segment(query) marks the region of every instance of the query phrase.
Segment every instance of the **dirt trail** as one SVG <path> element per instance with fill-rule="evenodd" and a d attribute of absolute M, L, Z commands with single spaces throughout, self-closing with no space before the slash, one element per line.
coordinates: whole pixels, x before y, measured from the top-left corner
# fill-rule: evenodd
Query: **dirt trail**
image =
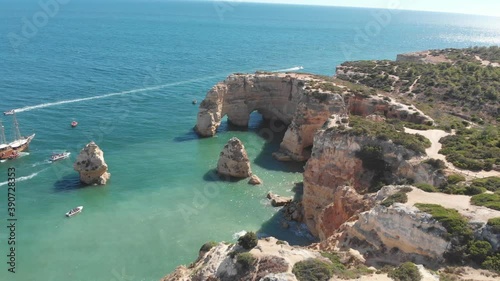
<path fill-rule="evenodd" d="M 453 171 L 453 172 L 462 174 L 468 179 L 481 178 L 495 176 L 500 176 L 500 172 L 494 171 L 483 171 L 475 172 L 467 170 L 460 169 L 456 167 L 451 163 L 447 161 L 445 155 L 439 154 L 439 150 L 442 148 L 442 144 L 438 142 L 442 138 L 452 134 L 444 131 L 435 129 L 433 130 L 417 130 L 405 128 L 405 132 L 411 134 L 419 134 L 424 136 L 429 139 L 431 143 L 431 147 L 427 148 L 426 151 L 427 156 L 424 158 L 431 158 L 443 160 L 446 164 L 448 169 Z"/>

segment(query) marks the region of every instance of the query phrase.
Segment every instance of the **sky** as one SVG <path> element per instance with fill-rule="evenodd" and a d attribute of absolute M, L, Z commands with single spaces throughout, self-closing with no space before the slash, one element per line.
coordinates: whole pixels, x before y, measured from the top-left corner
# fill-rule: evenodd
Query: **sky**
<path fill-rule="evenodd" d="M 454 13 L 485 15 L 500 17 L 500 0 L 230 0 L 228 1 L 241 2 L 277 3 L 296 4 L 323 5 L 357 7 L 380 8 L 394 8 L 408 10 L 430 11 Z"/>

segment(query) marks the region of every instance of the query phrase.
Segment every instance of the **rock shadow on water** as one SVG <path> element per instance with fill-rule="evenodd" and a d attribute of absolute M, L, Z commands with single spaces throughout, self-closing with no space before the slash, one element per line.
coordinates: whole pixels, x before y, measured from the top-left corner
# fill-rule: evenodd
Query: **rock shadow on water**
<path fill-rule="evenodd" d="M 200 138 L 197 133 L 196 134 L 194 127 L 193 129 L 186 133 L 180 136 L 178 136 L 174 138 L 173 139 L 174 142 L 185 142 L 192 141 L 200 139 Z"/>
<path fill-rule="evenodd" d="M 80 189 L 86 187 L 83 183 L 82 184 L 78 175 L 68 175 L 70 176 L 65 176 L 61 178 L 54 183 L 54 191 L 57 192 L 67 192 Z"/>
<path fill-rule="evenodd" d="M 305 161 L 301 162 L 292 161 L 290 162 L 284 162 L 276 160 L 272 155 L 275 152 L 279 151 L 281 142 L 282 142 L 288 127 L 285 123 L 277 120 L 273 120 L 263 119 L 258 127 L 253 131 L 266 142 L 255 159 L 254 163 L 262 168 L 273 171 L 278 171 L 296 173 L 300 173 L 304 172 Z"/>
<path fill-rule="evenodd" d="M 284 217 L 283 212 L 281 210 L 272 216 L 269 220 L 263 223 L 261 227 L 258 231 L 260 237 L 266 237 L 271 236 L 277 239 L 281 240 L 286 241 L 291 245 L 301 246 L 305 246 L 309 245 L 313 243 L 319 242 L 319 240 L 312 235 L 305 224 L 292 221 L 287 221 Z"/>
<path fill-rule="evenodd" d="M 232 177 L 230 176 L 220 175 L 217 171 L 216 169 L 211 169 L 206 173 L 204 174 L 203 179 L 204 181 L 211 182 L 230 182 L 234 183 L 239 182 L 244 180 L 248 180 L 248 178 L 244 179 Z"/>

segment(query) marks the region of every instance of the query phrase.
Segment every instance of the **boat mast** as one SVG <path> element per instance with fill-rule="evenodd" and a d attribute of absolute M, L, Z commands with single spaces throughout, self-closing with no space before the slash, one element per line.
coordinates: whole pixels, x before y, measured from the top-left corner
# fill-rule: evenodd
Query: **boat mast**
<path fill-rule="evenodd" d="M 7 142 L 5 135 L 5 132 L 4 127 L 1 120 L 0 121 L 0 144 L 6 144 Z"/>
<path fill-rule="evenodd" d="M 19 128 L 19 125 L 15 115 L 15 114 L 14 112 L 13 116 L 15 135 L 15 140 L 23 139 L 22 138 Z"/>

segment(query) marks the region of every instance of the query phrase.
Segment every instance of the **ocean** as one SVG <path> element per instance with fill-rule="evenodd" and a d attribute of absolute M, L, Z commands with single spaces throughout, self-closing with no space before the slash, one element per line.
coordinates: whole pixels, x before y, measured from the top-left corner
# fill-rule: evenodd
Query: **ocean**
<path fill-rule="evenodd" d="M 9 1 L 1 0 L 0 5 L 0 111 L 16 109 L 21 132 L 25 135 L 36 133 L 28 154 L 16 160 L 0 163 L 0 280 L 87 281 L 158 280 L 179 265 L 193 262 L 202 244 L 210 240 L 235 242 L 235 234 L 245 230 L 274 236 L 300 246 L 314 241 L 304 228 L 293 224 L 289 229 L 282 228 L 279 215 L 264 196 L 270 191 L 283 195 L 293 195 L 292 187 L 302 180 L 303 163 L 279 163 L 270 156 L 279 146 L 283 131 L 267 134 L 266 125 L 257 114 L 253 114 L 248 130 L 233 128 L 224 123 L 215 138 L 199 139 L 192 129 L 196 121 L 198 106 L 191 103 L 195 99 L 200 102 L 210 88 L 233 72 L 276 71 L 296 71 L 333 75 L 336 66 L 346 60 L 394 59 L 398 53 L 437 48 L 500 45 L 500 18 L 421 12 L 288 5 L 248 4 L 237 2 L 114 1 L 48 0 L 39 2 L 33 0 Z M 217 180 L 213 172 L 223 145 L 234 135 L 245 142 L 253 170 L 265 183 L 261 186 L 248 186 L 246 181 L 222 182 Z M 82 187 L 72 165 L 81 148 L 90 141 L 94 141 L 102 148 L 112 179 L 103 187 Z M 10 251 L 8 221 L 7 171 L 10 166 L 16 169 L 15 217 L 15 273 L 9 272 Z M 47 161 L 51 153 L 71 151 L 71 158 L 51 164 Z M 1 116 L 8 139 L 13 137 L 12 116 Z M 82 213 L 70 219 L 63 216 L 67 211 L 79 205 L 85 206 Z M 77 128 L 69 127 L 72 120 L 80 122 Z"/>

